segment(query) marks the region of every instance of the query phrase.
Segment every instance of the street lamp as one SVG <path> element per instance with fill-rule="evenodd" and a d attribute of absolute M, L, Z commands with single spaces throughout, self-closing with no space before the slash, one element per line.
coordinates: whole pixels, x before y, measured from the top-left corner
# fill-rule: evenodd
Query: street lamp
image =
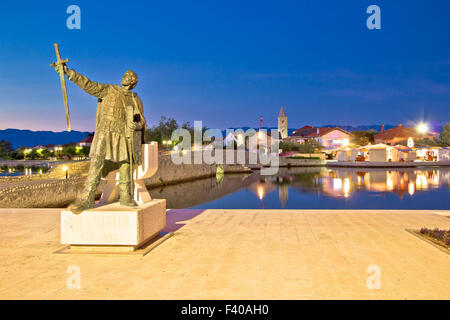
<path fill-rule="evenodd" d="M 63 171 L 65 175 L 65 179 L 68 179 L 68 170 L 67 166 L 64 165 L 62 168 Z"/>
<path fill-rule="evenodd" d="M 428 132 L 429 131 L 429 127 L 427 123 L 422 122 L 418 124 L 416 128 L 417 130 L 420 134 L 424 134 Z"/>

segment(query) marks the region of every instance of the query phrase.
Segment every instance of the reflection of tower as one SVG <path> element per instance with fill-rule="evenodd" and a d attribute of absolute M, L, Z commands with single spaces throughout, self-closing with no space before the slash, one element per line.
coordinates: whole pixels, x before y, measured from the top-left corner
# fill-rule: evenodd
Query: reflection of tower
<path fill-rule="evenodd" d="M 284 207 L 285 209 L 288 198 L 288 194 L 289 188 L 287 183 L 284 183 L 278 186 L 279 196 L 280 201 L 283 209 Z"/>
<path fill-rule="evenodd" d="M 280 112 L 278 116 L 278 131 L 280 134 L 282 139 L 286 138 L 288 136 L 287 123 L 287 117 L 283 107 L 282 105 Z"/>

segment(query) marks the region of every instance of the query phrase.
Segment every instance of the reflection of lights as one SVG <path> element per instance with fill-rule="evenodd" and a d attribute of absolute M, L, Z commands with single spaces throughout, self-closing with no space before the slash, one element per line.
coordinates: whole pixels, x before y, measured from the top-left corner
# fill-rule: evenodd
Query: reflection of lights
<path fill-rule="evenodd" d="M 392 177 L 392 173 L 388 173 L 387 176 L 387 180 L 386 182 L 387 186 L 387 190 L 391 191 L 392 190 L 394 189 L 394 185 Z"/>
<path fill-rule="evenodd" d="M 349 196 L 350 190 L 350 180 L 349 178 L 345 178 L 344 181 L 344 196 L 347 198 Z"/>
<path fill-rule="evenodd" d="M 416 178 L 416 183 L 417 189 L 427 189 L 428 187 L 428 182 L 425 176 L 422 172 L 418 172 Z"/>
<path fill-rule="evenodd" d="M 422 122 L 418 124 L 416 129 L 419 133 L 424 134 L 428 132 L 429 130 L 429 128 L 427 124 Z"/>
<path fill-rule="evenodd" d="M 408 185 L 408 193 L 412 196 L 414 194 L 415 190 L 415 186 L 413 182 L 411 180 Z"/>
<path fill-rule="evenodd" d="M 362 184 L 362 180 L 361 176 L 358 175 L 357 178 L 357 184 L 360 185 Z"/>
<path fill-rule="evenodd" d="M 259 185 L 257 187 L 257 193 L 260 200 L 262 200 L 264 196 L 265 195 L 263 186 Z"/>
<path fill-rule="evenodd" d="M 333 190 L 341 190 L 342 188 L 342 179 L 338 178 L 334 178 L 333 181 Z"/>
<path fill-rule="evenodd" d="M 435 186 L 439 186 L 439 174 L 435 171 L 433 171 L 432 180 L 432 185 Z"/>

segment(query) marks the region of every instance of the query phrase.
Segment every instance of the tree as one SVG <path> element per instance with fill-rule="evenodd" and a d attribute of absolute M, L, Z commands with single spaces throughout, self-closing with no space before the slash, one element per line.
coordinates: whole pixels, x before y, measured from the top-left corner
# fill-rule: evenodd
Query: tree
<path fill-rule="evenodd" d="M 63 145 L 62 155 L 71 158 L 77 155 L 76 146 L 72 145 L 68 146 L 67 145 Z"/>
<path fill-rule="evenodd" d="M 145 135 L 145 141 L 157 141 L 160 145 L 163 140 L 170 140 L 173 131 L 179 128 L 178 122 L 172 118 L 167 118 L 164 116 L 162 116 L 157 126 L 153 126 L 153 127 L 146 130 Z"/>
<path fill-rule="evenodd" d="M 353 131 L 351 134 L 351 143 L 359 146 L 363 146 L 368 144 L 369 143 L 374 144 L 374 137 L 377 133 L 377 132 L 373 130 L 368 130 L 370 131 Z"/>
<path fill-rule="evenodd" d="M 0 158 L 4 159 L 10 157 L 13 150 L 11 143 L 12 142 L 1 140 L 0 141 Z"/>
<path fill-rule="evenodd" d="M 436 140 L 437 143 L 446 146 L 450 146 L 450 123 L 447 123 L 444 127 L 438 138 Z"/>
<path fill-rule="evenodd" d="M 286 152 L 291 151 L 296 151 L 300 153 L 313 153 L 321 149 L 321 146 L 319 142 L 318 142 L 314 139 L 310 139 L 304 143 L 300 143 L 284 141 L 281 141 L 279 145 L 280 149 L 281 149 Z"/>
<path fill-rule="evenodd" d="M 162 116 L 157 125 L 147 129 L 145 133 L 145 141 L 149 142 L 152 141 L 157 141 L 162 146 L 162 141 L 166 140 L 171 140 L 172 132 L 179 128 L 177 121 L 172 118 L 167 118 L 164 116 Z M 191 143 L 195 142 L 194 141 L 194 134 L 196 129 L 188 122 L 182 124 L 181 128 L 188 130 L 190 133 L 191 139 Z M 204 132 L 206 131 L 205 125 L 202 129 L 201 136 L 203 137 Z M 173 141 L 174 144 L 176 144 L 180 141 Z"/>
<path fill-rule="evenodd" d="M 414 146 L 417 147 L 430 147 L 438 146 L 438 142 L 434 140 L 431 140 L 427 138 L 419 140 L 414 140 Z M 398 142 L 399 146 L 400 145 L 408 146 L 408 140 Z"/>

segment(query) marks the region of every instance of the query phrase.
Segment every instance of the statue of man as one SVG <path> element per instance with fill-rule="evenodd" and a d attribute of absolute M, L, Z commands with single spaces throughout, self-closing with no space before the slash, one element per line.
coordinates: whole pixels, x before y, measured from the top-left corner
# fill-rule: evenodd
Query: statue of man
<path fill-rule="evenodd" d="M 84 187 L 81 193 L 69 207 L 72 212 L 77 214 L 94 206 L 95 192 L 99 184 L 101 177 L 105 177 L 110 171 L 119 169 L 120 176 L 119 180 L 120 204 L 127 206 L 136 206 L 133 195 L 132 171 L 131 164 L 141 164 L 141 145 L 144 141 L 144 135 L 146 127 L 146 123 L 143 112 L 143 105 L 137 94 L 131 91 L 137 85 L 138 79 L 137 74 L 131 70 L 126 71 L 122 78 L 121 85 L 101 84 L 90 80 L 86 77 L 63 65 L 54 66 L 58 73 L 64 72 L 68 78 L 86 92 L 98 98 L 95 133 L 90 152 L 90 167 Z"/>

